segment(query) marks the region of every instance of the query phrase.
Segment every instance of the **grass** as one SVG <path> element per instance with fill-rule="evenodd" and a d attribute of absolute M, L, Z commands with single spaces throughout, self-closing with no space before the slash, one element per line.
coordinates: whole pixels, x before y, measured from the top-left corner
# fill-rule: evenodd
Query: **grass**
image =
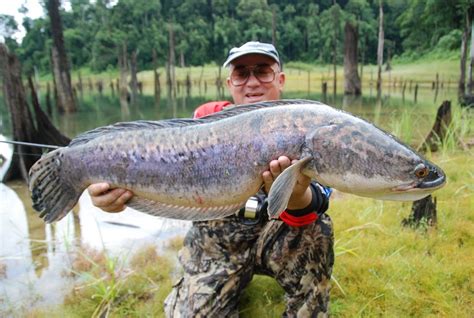
<path fill-rule="evenodd" d="M 109 256 L 103 252 L 99 252 L 86 248 L 81 248 L 77 254 L 69 274 L 76 276 L 76 285 L 71 293 L 66 298 L 63 305 L 55 308 L 38 309 L 28 314 L 28 316 L 39 317 L 102 317 L 106 316 L 119 317 L 127 316 L 138 317 L 149 316 L 155 313 L 162 315 L 163 311 L 163 301 L 171 289 L 172 283 L 171 279 L 175 266 L 169 258 L 158 255 L 154 246 L 147 246 L 137 252 L 128 260 Z"/>

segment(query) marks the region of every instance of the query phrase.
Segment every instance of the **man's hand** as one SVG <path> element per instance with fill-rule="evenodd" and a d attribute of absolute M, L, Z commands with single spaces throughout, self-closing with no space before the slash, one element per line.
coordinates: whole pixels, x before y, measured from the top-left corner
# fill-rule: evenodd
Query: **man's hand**
<path fill-rule="evenodd" d="M 88 187 L 88 192 L 91 198 L 93 205 L 101 209 L 106 212 L 122 212 L 125 208 L 125 203 L 134 195 L 131 191 L 124 189 L 117 188 L 110 190 L 110 185 L 107 183 L 96 183 L 98 184 L 93 184 Z"/>
<path fill-rule="evenodd" d="M 293 190 L 292 194 L 288 203 L 288 209 L 294 210 L 303 209 L 307 207 L 311 203 L 312 197 L 312 192 L 309 186 L 311 182 L 310 178 L 300 173 L 296 184 Z M 291 161 L 288 157 L 284 156 L 280 156 L 277 160 L 272 160 L 269 165 L 269 170 L 262 173 L 262 178 L 264 182 L 264 189 L 266 193 L 269 193 L 271 186 L 280 173 L 281 173 L 292 164 L 298 161 L 296 160 Z"/>

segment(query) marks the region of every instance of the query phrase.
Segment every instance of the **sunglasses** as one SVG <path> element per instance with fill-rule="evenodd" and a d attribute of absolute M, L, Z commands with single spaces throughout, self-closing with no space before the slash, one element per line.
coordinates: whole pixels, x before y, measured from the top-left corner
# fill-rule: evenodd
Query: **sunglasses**
<path fill-rule="evenodd" d="M 252 73 L 258 81 L 262 83 L 268 83 L 272 82 L 275 78 L 275 72 L 269 64 L 260 64 L 252 66 L 236 66 L 230 75 L 230 79 L 233 86 L 241 86 L 246 84 Z"/>

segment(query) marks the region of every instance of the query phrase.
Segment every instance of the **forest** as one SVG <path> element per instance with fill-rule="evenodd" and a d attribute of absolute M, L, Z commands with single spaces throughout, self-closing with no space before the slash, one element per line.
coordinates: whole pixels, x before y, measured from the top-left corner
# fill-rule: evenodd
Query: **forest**
<path fill-rule="evenodd" d="M 383 5 L 385 38 L 384 49 L 385 62 L 395 55 L 414 60 L 428 52 L 446 52 L 460 49 L 463 31 L 466 27 L 466 13 L 473 0 L 439 0 L 435 1 L 419 0 L 388 0 L 381 2 L 374 0 L 269 1 L 263 0 L 122 0 L 118 1 L 100 0 L 93 2 L 86 0 L 70 0 L 68 9 L 60 8 L 63 27 L 64 43 L 72 70 L 85 67 L 97 72 L 117 68 L 119 51 L 124 43 L 129 52 L 136 52 L 138 69 L 152 69 L 152 50 L 156 51 L 159 65 L 165 65 L 169 51 L 169 34 L 172 29 L 177 65 L 181 66 L 204 65 L 208 63 L 222 63 L 229 49 L 250 40 L 257 40 L 274 43 L 281 53 L 283 61 L 302 61 L 312 63 L 342 63 L 344 54 L 344 25 L 348 21 L 357 26 L 359 35 L 359 62 L 363 64 L 376 63 L 377 51 L 379 4 Z M 23 24 L 27 34 L 19 44 L 12 38 L 18 27 L 12 16 L 0 15 L 0 35 L 4 37 L 6 44 L 19 58 L 26 73 L 32 73 L 34 68 L 43 73 L 50 71 L 50 53 L 52 44 L 50 23 L 47 13 L 43 18 L 33 19 L 25 17 Z M 26 14 L 28 9 L 24 6 L 22 12 Z"/>

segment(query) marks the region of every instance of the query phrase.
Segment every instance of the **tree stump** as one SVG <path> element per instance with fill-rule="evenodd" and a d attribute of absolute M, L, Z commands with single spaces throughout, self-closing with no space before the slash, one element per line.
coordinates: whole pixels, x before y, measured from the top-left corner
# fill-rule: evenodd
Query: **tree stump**
<path fill-rule="evenodd" d="M 451 122 L 451 101 L 444 101 L 438 109 L 434 125 L 425 140 L 419 148 L 420 151 L 425 152 L 428 150 L 435 152 L 439 149 L 439 145 L 445 141 L 447 130 Z M 435 226 L 437 222 L 436 213 L 436 199 L 430 195 L 423 199 L 413 202 L 411 214 L 410 216 L 402 221 L 402 225 L 416 228 L 420 226 L 420 225 Z"/>
<path fill-rule="evenodd" d="M 440 144 L 444 142 L 449 125 L 450 127 L 452 117 L 451 114 L 451 101 L 444 101 L 438 109 L 436 117 L 435 122 L 430 132 L 421 146 L 419 150 L 425 153 L 428 149 L 432 152 L 436 152 L 438 149 Z"/>
<path fill-rule="evenodd" d="M 21 78 L 21 65 L 14 53 L 10 53 L 5 45 L 0 44 L 0 68 L 3 82 L 4 96 L 11 118 L 13 139 L 18 141 L 58 145 L 68 145 L 69 139 L 61 134 L 52 124 L 47 116 L 40 108 L 33 82 L 30 77 L 29 83 L 32 96 L 33 112 L 31 111 L 27 100 L 26 91 Z M 14 145 L 14 153 L 10 167 L 5 176 L 4 180 L 8 180 L 20 178 L 28 180 L 28 171 L 30 168 L 42 154 L 42 148 L 20 145 Z"/>
<path fill-rule="evenodd" d="M 404 226 L 415 228 L 417 228 L 423 225 L 426 226 L 433 227 L 437 225 L 437 211 L 436 207 L 437 203 L 436 199 L 430 195 L 422 199 L 414 202 L 413 202 L 411 214 L 408 218 L 403 219 L 402 224 Z"/>

